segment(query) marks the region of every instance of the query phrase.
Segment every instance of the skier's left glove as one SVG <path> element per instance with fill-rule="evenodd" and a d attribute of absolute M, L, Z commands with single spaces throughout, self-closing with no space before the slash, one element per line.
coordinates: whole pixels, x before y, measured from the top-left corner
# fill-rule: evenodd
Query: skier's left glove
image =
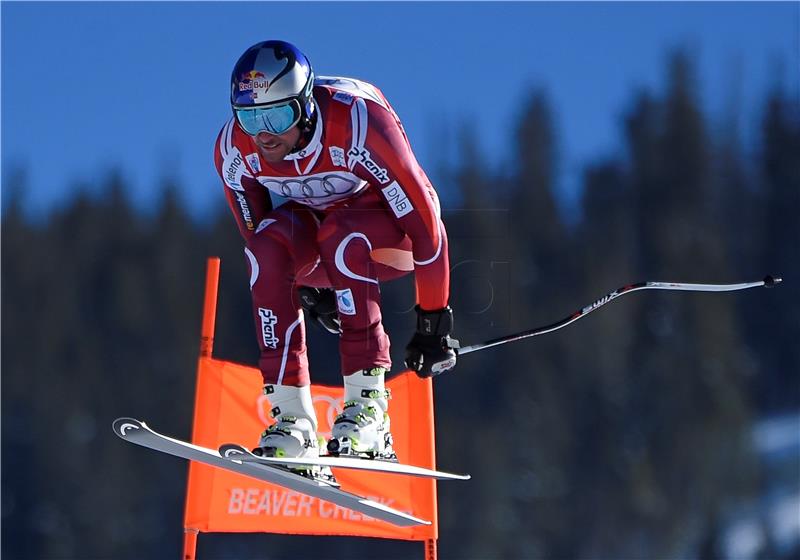
<path fill-rule="evenodd" d="M 459 342 L 449 336 L 453 328 L 453 315 L 452 310 L 449 306 L 435 311 L 426 311 L 416 305 L 417 319 L 417 330 L 406 348 L 405 365 L 415 371 L 419 377 L 425 378 L 438 375 L 453 368 L 456 364 L 457 356 L 456 351 L 459 347 Z"/>
<path fill-rule="evenodd" d="M 314 288 L 306 286 L 299 286 L 298 293 L 302 307 L 309 316 L 316 321 L 327 331 L 333 334 L 341 334 L 341 323 L 338 316 L 336 298 L 335 292 L 331 289 L 327 288 Z"/>

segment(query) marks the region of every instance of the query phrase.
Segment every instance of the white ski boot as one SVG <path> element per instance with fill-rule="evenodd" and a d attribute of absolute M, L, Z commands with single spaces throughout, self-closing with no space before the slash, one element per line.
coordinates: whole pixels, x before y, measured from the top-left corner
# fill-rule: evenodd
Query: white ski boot
<path fill-rule="evenodd" d="M 327 447 L 329 454 L 355 456 L 373 459 L 397 460 L 392 447 L 392 437 L 390 431 L 390 420 L 387 412 L 389 394 L 384 385 L 386 368 L 382 367 L 376 367 L 358 371 L 350 375 L 344 377 L 344 410 L 336 419 L 332 428 L 332 437 L 329 441 Z"/>
<path fill-rule="evenodd" d="M 263 432 L 257 447 L 252 451 L 255 455 L 267 457 L 316 458 L 320 456 L 320 448 L 325 439 L 317 436 L 317 421 L 311 397 L 310 386 L 297 387 L 278 385 L 264 385 L 264 392 L 268 397 L 272 407 L 271 416 L 277 421 Z M 291 468 L 292 471 L 313 478 L 320 478 L 331 481 L 335 480 L 329 468 L 316 466 Z"/>

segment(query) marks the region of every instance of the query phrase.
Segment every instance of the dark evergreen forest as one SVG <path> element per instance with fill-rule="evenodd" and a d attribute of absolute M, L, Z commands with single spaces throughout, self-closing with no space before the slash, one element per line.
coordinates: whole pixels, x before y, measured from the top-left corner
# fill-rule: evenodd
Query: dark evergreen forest
<path fill-rule="evenodd" d="M 468 484 L 439 484 L 441 559 L 724 557 L 723 531 L 733 512 L 756 504 L 768 489 L 768 474 L 750 439 L 756 420 L 800 408 L 800 106 L 779 84 L 764 96 L 759 136 L 753 145 L 742 143 L 735 121 L 711 124 L 700 106 L 690 57 L 678 52 L 668 60 L 665 92 L 635 91 L 620 122 L 625 151 L 585 166 L 579 220 L 567 224 L 557 206 L 559 153 L 553 105 L 545 90 L 531 91 L 514 129 L 515 173 L 496 177 L 487 171 L 474 135 L 467 130 L 458 137 L 463 163 L 437 187 L 459 201 L 443 211 L 450 237 L 455 335 L 467 344 L 550 323 L 622 285 L 641 280 L 725 283 L 758 280 L 768 273 L 785 278 L 780 288 L 730 294 L 647 292 L 628 296 L 557 333 L 461 357 L 457 369 L 435 380 L 438 452 L 441 464 L 474 477 Z M 180 556 L 187 463 L 125 444 L 111 433 L 111 420 L 126 415 L 142 418 L 164 433 L 190 438 L 206 256 L 220 255 L 222 267 L 215 356 L 254 365 L 256 349 L 242 241 L 226 206 L 200 223 L 185 212 L 176 185 L 165 184 L 159 209 L 148 214 L 134 208 L 122 174 L 106 177 L 47 217 L 25 212 L 25 177 L 21 172 L 6 181 L 2 222 L 2 554 L 4 559 L 172 559 Z M 422 544 L 326 537 L 311 538 L 259 535 L 200 535 L 198 558 L 420 558 Z M 413 328 L 413 285 L 406 277 L 383 287 L 384 312 L 397 368 Z M 337 341 L 309 325 L 312 371 L 317 382 L 336 383 L 338 374 L 326 365 Z M 781 556 L 767 547 L 765 557 Z"/>

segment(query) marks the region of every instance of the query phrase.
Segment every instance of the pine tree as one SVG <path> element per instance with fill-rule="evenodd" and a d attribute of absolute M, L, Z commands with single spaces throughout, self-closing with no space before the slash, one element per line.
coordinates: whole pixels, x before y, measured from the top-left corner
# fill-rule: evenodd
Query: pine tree
<path fill-rule="evenodd" d="M 745 464 L 740 439 L 748 414 L 744 398 L 740 331 L 731 299 L 691 296 L 678 299 L 668 294 L 654 294 L 637 314 L 638 331 L 631 382 L 634 388 L 629 413 L 638 420 L 636 428 L 631 430 L 630 468 L 639 479 L 639 485 L 631 488 L 632 515 L 645 520 L 659 554 L 671 555 L 686 536 L 687 524 L 681 521 L 694 510 L 712 517 L 718 513 L 724 495 L 736 490 L 749 473 L 725 469 L 736 460 Z M 720 223 L 714 221 L 708 142 L 704 121 L 694 96 L 690 61 L 686 55 L 678 52 L 670 61 L 670 85 L 666 100 L 658 108 L 644 101 L 629 121 L 632 142 L 641 141 L 643 146 L 630 149 L 634 155 L 633 180 L 637 190 L 642 271 L 649 278 L 660 280 L 678 279 L 714 281 L 727 281 L 731 275 Z"/>
<path fill-rule="evenodd" d="M 763 149 L 761 171 L 765 200 L 763 257 L 763 270 L 785 277 L 787 281 L 774 293 L 768 294 L 765 303 L 773 312 L 768 323 L 762 321 L 762 336 L 759 340 L 765 365 L 764 377 L 760 392 L 763 404 L 768 410 L 795 409 L 800 405 L 800 391 L 796 379 L 796 373 L 800 367 L 800 348 L 797 342 L 800 338 L 800 283 L 793 280 L 800 277 L 800 263 L 797 246 L 800 239 L 800 223 L 797 217 L 800 212 L 800 160 L 797 156 L 800 151 L 800 107 L 779 90 L 774 90 L 768 99 L 762 125 Z M 758 321 L 757 317 L 751 316 L 750 321 Z"/>

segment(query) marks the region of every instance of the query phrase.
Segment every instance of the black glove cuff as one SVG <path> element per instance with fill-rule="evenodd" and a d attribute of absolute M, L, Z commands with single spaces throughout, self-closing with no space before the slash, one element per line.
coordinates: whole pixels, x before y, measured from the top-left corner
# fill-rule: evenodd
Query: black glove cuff
<path fill-rule="evenodd" d="M 453 314 L 452 309 L 448 306 L 442 309 L 433 311 L 428 311 L 421 309 L 418 304 L 415 308 L 417 315 L 417 332 L 423 335 L 432 335 L 445 336 L 451 333 L 453 329 Z"/>
<path fill-rule="evenodd" d="M 298 293 L 302 307 L 306 310 L 311 311 L 319 315 L 329 315 L 336 312 L 337 308 L 335 292 L 331 289 L 319 289 L 301 285 L 298 289 Z"/>

